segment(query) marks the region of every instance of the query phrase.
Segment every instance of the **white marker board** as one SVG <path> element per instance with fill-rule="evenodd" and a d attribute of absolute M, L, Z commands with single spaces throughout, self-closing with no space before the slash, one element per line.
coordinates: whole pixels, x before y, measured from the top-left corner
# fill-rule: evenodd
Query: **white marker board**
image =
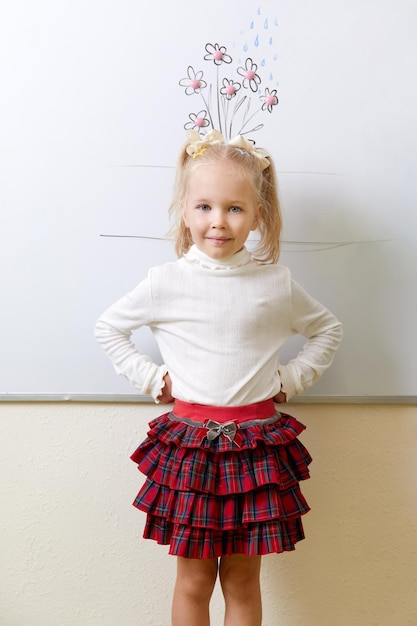
<path fill-rule="evenodd" d="M 91 334 L 96 318 L 114 300 L 135 286 L 145 275 L 149 267 L 175 258 L 171 243 L 162 240 L 169 227 L 167 215 L 177 154 L 184 139 L 184 123 L 204 106 L 196 95 L 187 97 L 178 83 L 191 65 L 213 79 L 214 64 L 203 60 L 205 43 L 225 45 L 235 68 L 249 56 L 257 63 L 264 87 L 277 90 L 280 104 L 257 120 L 266 124 L 253 138 L 272 153 L 278 171 L 285 224 L 282 263 L 290 266 L 296 280 L 344 321 L 345 339 L 333 366 L 316 386 L 305 394 L 307 398 L 411 398 L 417 396 L 416 335 L 417 299 L 417 146 L 416 138 L 417 82 L 413 79 L 417 50 L 415 0 L 351 2 L 332 0 L 244 3 L 234 0 L 203 5 L 190 1 L 141 3 L 124 0 L 20 1 L 0 5 L 0 180 L 1 398 L 131 398 L 135 393 L 124 379 L 118 378 Z M 158 358 L 150 332 L 139 331 L 140 348 Z M 283 351 L 288 359 L 300 345 L 296 340 Z"/>

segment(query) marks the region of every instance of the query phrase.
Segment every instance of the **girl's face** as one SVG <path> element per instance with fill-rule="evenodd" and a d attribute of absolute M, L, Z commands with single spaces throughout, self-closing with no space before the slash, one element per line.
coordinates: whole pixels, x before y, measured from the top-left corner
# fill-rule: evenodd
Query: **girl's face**
<path fill-rule="evenodd" d="M 190 230 L 193 241 L 200 250 L 214 259 L 226 259 L 242 249 L 250 232 L 257 228 L 262 206 L 255 203 L 254 197 L 253 182 L 248 178 L 244 178 L 236 168 L 227 164 L 217 165 L 207 165 L 198 166 L 189 178 L 183 216 L 185 224 Z"/>

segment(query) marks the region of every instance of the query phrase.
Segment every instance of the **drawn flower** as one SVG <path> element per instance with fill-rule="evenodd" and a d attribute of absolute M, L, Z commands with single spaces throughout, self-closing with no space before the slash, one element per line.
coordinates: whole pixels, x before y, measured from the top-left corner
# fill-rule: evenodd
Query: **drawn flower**
<path fill-rule="evenodd" d="M 220 90 L 220 93 L 226 97 L 229 100 L 234 97 L 241 87 L 241 84 L 237 82 L 233 82 L 233 80 L 230 80 L 226 78 L 224 78 L 222 82 L 223 82 L 223 86 Z"/>
<path fill-rule="evenodd" d="M 196 73 L 192 66 L 189 66 L 187 70 L 187 78 L 181 79 L 179 82 L 180 86 L 186 87 L 185 91 L 186 95 L 191 95 L 196 93 L 200 93 L 201 89 L 204 89 L 208 84 L 202 79 L 203 75 L 202 70 Z"/>
<path fill-rule="evenodd" d="M 270 112 L 272 112 L 273 107 L 277 105 L 279 101 L 277 95 L 277 91 L 276 89 L 271 91 L 267 87 L 265 90 L 265 94 L 261 96 L 260 95 L 260 100 L 263 102 L 262 106 L 262 110 L 267 110 Z"/>
<path fill-rule="evenodd" d="M 228 64 L 232 62 L 232 58 L 226 53 L 226 47 L 221 46 L 217 43 L 213 44 L 208 43 L 205 47 L 207 53 L 204 57 L 205 60 L 213 60 L 214 64 L 219 65 L 222 63 L 228 63 Z"/>
<path fill-rule="evenodd" d="M 243 87 L 246 88 L 250 87 L 253 92 L 257 92 L 259 84 L 261 83 L 261 78 L 256 72 L 257 68 L 257 64 L 253 63 L 252 58 L 247 58 L 245 63 L 245 67 L 239 67 L 236 72 L 243 77 Z"/>
<path fill-rule="evenodd" d="M 263 124 L 254 122 L 254 117 L 261 113 L 267 112 L 271 113 L 279 103 L 277 89 L 259 87 L 263 82 L 257 65 L 251 57 L 246 57 L 243 63 L 239 60 L 233 72 L 225 71 L 221 72 L 220 65 L 232 63 L 232 57 L 226 52 L 226 47 L 218 44 L 205 43 L 204 60 L 211 61 L 216 65 L 214 80 L 201 71 L 196 71 L 190 64 L 187 69 L 187 76 L 179 81 L 179 85 L 185 89 L 186 95 L 197 94 L 201 96 L 203 109 L 197 112 L 189 113 L 184 127 L 188 134 L 193 134 L 197 136 L 197 143 L 202 145 L 192 152 L 187 149 L 187 153 L 192 156 L 206 149 L 206 138 L 213 133 L 221 133 L 222 140 L 229 141 L 235 136 L 249 136 L 262 128 Z M 267 159 L 263 164 L 266 168 L 270 164 Z M 226 79 L 223 74 L 229 74 Z M 261 65 L 266 64 L 263 59 Z M 233 104 L 229 101 L 234 100 Z"/>
<path fill-rule="evenodd" d="M 198 130 L 207 126 L 210 124 L 210 121 L 206 118 L 207 112 L 206 110 L 202 110 L 196 114 L 192 113 L 189 114 L 190 121 L 185 124 L 184 127 L 187 130 Z"/>

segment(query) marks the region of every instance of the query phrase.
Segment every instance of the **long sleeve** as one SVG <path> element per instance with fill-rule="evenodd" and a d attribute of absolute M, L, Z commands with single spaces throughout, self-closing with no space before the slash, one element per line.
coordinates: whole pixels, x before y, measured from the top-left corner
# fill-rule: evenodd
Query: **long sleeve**
<path fill-rule="evenodd" d="M 132 332 L 143 325 L 152 326 L 152 303 L 150 282 L 147 278 L 133 291 L 116 302 L 101 315 L 95 326 L 94 333 L 97 340 L 110 358 L 117 373 L 126 377 L 132 385 L 146 395 L 151 395 L 156 401 L 164 385 L 163 378 L 167 371 L 166 365 L 156 365 L 149 356 L 140 353 L 131 338 Z"/>
<path fill-rule="evenodd" d="M 294 332 L 306 337 L 307 341 L 297 356 L 286 365 L 279 365 L 279 371 L 283 391 L 287 394 L 287 398 L 300 394 L 318 381 L 326 369 L 330 366 L 333 361 L 335 353 L 338 348 L 343 336 L 342 325 L 332 313 L 313 298 L 299 285 L 295 281 L 291 281 L 291 322 Z"/>
<path fill-rule="evenodd" d="M 146 279 L 102 314 L 96 324 L 95 336 L 112 362 L 117 372 L 125 376 L 135 388 L 157 400 L 164 384 L 163 377 L 169 370 L 174 398 L 189 402 L 222 406 L 236 406 L 249 404 L 276 396 L 281 386 L 289 398 L 302 392 L 317 381 L 330 364 L 341 339 L 341 324 L 327 309 L 313 299 L 292 279 L 288 268 L 276 265 L 263 265 L 252 259 L 245 249 L 223 265 L 193 248 L 177 261 L 151 268 Z M 149 326 L 165 364 L 159 366 L 141 351 L 140 340 L 132 341 L 131 333 L 142 326 Z M 297 333 L 307 338 L 303 349 L 289 364 L 279 366 L 279 353 L 285 342 Z"/>

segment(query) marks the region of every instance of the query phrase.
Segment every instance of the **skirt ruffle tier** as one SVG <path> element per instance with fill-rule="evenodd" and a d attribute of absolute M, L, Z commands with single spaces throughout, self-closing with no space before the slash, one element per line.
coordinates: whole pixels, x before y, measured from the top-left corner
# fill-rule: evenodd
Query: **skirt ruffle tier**
<path fill-rule="evenodd" d="M 207 437 L 207 428 L 202 420 L 200 427 L 183 422 L 171 412 L 162 415 L 150 422 L 147 437 L 130 458 L 147 477 L 133 504 L 148 515 L 143 536 L 169 547 L 169 554 L 191 558 L 213 558 L 232 554 L 259 555 L 293 550 L 296 543 L 304 538 L 301 516 L 309 511 L 309 507 L 298 484 L 309 477 L 310 454 L 297 437 L 306 427 L 290 415 L 279 413 L 275 422 L 263 424 L 261 419 L 246 427 L 242 421 L 233 439 L 221 434 L 211 441 Z"/>

